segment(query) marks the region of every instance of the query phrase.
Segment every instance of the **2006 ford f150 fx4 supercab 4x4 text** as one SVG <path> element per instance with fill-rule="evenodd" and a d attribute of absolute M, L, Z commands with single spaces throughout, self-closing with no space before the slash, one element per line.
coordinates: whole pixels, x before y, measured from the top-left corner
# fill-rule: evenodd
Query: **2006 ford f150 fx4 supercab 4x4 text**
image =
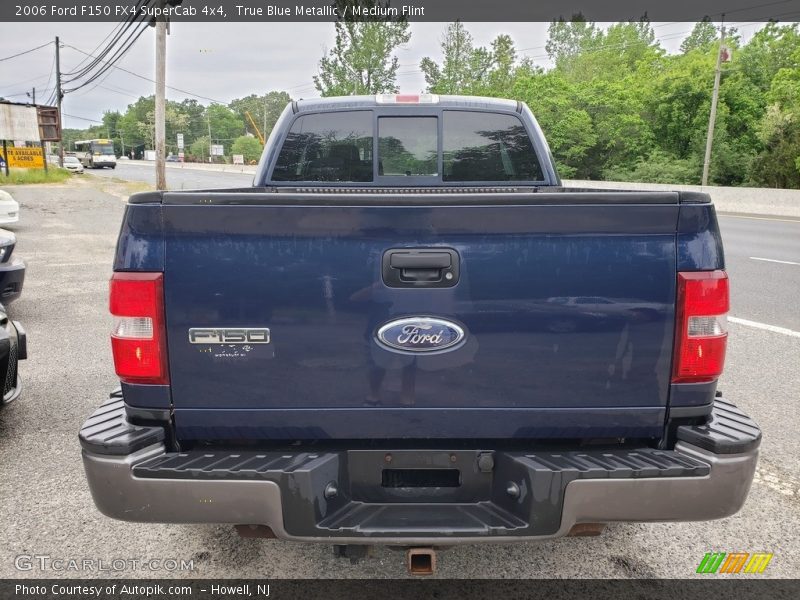
<path fill-rule="evenodd" d="M 725 358 L 728 282 L 715 210 L 708 195 L 694 192 L 605 191 L 563 188 L 542 133 L 528 107 L 519 102 L 484 98 L 391 95 L 296 101 L 288 106 L 270 135 L 251 189 L 136 193 L 128 202 L 118 241 L 110 290 L 113 358 L 122 386 L 85 423 L 80 433 L 85 470 L 94 500 L 102 513 L 126 521 L 251 524 L 282 539 L 350 545 L 388 544 L 412 547 L 552 538 L 569 533 L 575 525 L 616 521 L 711 520 L 736 513 L 746 499 L 756 465 L 761 434 L 754 422 L 715 391 Z"/>

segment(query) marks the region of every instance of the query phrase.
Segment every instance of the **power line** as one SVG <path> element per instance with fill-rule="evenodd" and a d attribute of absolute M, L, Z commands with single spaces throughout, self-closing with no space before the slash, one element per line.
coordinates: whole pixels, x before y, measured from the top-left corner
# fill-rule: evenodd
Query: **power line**
<path fill-rule="evenodd" d="M 102 124 L 104 122 L 93 119 L 92 119 L 80 116 L 73 115 L 65 113 L 64 112 L 64 116 L 76 119 L 87 121 L 89 122 L 100 123 Z"/>
<path fill-rule="evenodd" d="M 228 104 L 223 101 L 187 91 L 173 86 L 166 86 L 168 89 L 197 98 L 207 100 L 214 103 L 226 105 Z M 112 68 L 122 71 L 143 80 L 151 83 L 155 83 L 155 80 L 124 68 L 117 65 L 112 65 Z M 91 56 L 87 52 L 68 44 L 64 44 L 65 46 L 82 54 Z"/>
<path fill-rule="evenodd" d="M 114 67 L 116 62 L 120 61 L 132 47 L 142 34 L 148 25 L 143 25 L 138 32 L 132 32 L 125 41 L 123 47 L 118 48 L 108 62 L 102 61 L 104 65 L 93 74 L 85 81 L 76 87 L 64 90 L 66 92 L 74 92 L 92 83 L 109 71 Z M 74 77 L 67 80 L 67 83 L 75 81 L 79 77 Z M 135 37 L 130 38 L 135 33 Z"/>
<path fill-rule="evenodd" d="M 73 81 L 86 75 L 105 58 L 122 38 L 131 28 L 137 19 L 136 16 L 142 4 L 142 0 L 138 0 L 135 11 L 108 34 L 92 52 L 77 65 L 73 71 L 65 72 L 70 77 L 67 81 Z M 102 49 L 98 53 L 98 49 L 113 35 L 113 39 Z M 87 66 L 80 67 L 90 59 L 89 58 L 93 59 Z M 123 44 L 124 45 L 130 38 L 132 34 L 129 33 L 128 37 Z M 148 4 L 153 0 L 148 0 L 146 4 Z M 113 58 L 109 62 L 113 62 Z"/>
<path fill-rule="evenodd" d="M 122 21 L 114 27 L 98 45 L 91 51 L 93 54 L 98 52 L 102 45 L 113 35 L 124 28 L 126 24 L 131 22 L 132 17 L 129 17 Z M 67 72 L 67 74 L 74 74 L 88 61 L 90 57 L 88 56 L 83 59 L 74 67 L 72 72 Z M 140 3 L 141 5 L 141 0 L 137 4 L 137 10 Z M 133 13 L 138 13 L 138 10 Z"/>
<path fill-rule="evenodd" d="M 48 42 L 41 45 L 19 53 L 9 56 L 2 58 L 0 58 L 0 62 L 7 61 L 35 51 L 50 45 L 53 42 Z"/>

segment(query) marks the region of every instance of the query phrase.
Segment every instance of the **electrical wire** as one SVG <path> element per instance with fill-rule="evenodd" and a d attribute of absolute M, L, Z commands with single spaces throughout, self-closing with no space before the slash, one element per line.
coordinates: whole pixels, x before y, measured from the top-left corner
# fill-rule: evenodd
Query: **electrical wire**
<path fill-rule="evenodd" d="M 124 43 L 125 45 L 118 48 L 108 61 L 99 61 L 104 64 L 93 74 L 79 85 L 72 88 L 64 89 L 65 93 L 74 92 L 89 85 L 115 67 L 115 63 L 120 61 L 128 52 L 143 33 L 149 26 L 144 25 L 137 31 L 132 31 Z M 77 77 L 66 81 L 65 83 L 69 83 L 74 82 Z"/>
<path fill-rule="evenodd" d="M 13 55 L 2 58 L 0 58 L 0 62 L 4 62 L 24 55 L 35 51 L 45 47 L 53 43 L 54 42 L 48 42 L 41 45 L 30 49 Z"/>
<path fill-rule="evenodd" d="M 86 75 L 103 60 L 116 45 L 126 32 L 130 30 L 136 20 L 136 17 L 142 5 L 142 0 L 138 0 L 135 11 L 111 31 L 89 55 L 85 58 L 71 71 L 67 71 L 63 72 L 66 82 L 73 81 Z M 113 38 L 99 53 L 98 50 L 113 34 Z M 89 58 L 93 59 L 88 65 L 81 67 Z M 146 5 L 148 5 L 154 0 L 147 0 Z"/>
<path fill-rule="evenodd" d="M 171 90 L 214 103 L 226 105 L 227 103 L 221 100 L 212 98 L 198 94 L 172 86 L 167 85 L 165 87 Z M 112 68 L 116 69 L 151 83 L 155 83 L 155 80 L 117 65 L 112 65 Z M 74 46 L 67 44 L 64 45 L 82 54 L 88 54 L 88 53 Z"/>
<path fill-rule="evenodd" d="M 64 116 L 72 118 L 86 121 L 96 123 L 101 123 L 102 125 L 102 121 L 99 121 L 95 119 L 92 119 L 80 116 L 73 115 L 65 113 L 63 113 Z"/>

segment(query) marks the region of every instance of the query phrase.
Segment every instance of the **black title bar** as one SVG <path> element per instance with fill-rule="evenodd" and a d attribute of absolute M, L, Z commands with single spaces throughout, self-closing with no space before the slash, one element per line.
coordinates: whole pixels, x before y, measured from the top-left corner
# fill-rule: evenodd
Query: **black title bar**
<path fill-rule="evenodd" d="M 451 22 L 457 20 L 468 22 L 546 22 L 560 18 L 568 19 L 579 13 L 593 21 L 615 21 L 636 20 L 645 17 L 651 21 L 676 21 L 695 22 L 707 17 L 718 22 L 724 16 L 726 21 L 800 21 L 800 9 L 796 0 L 388 0 L 184 0 L 180 3 L 161 0 L 4 0 L 0 4 L 0 22 L 107 22 L 164 18 L 179 22 L 320 22 L 341 20 L 366 21 L 404 19 L 413 22 Z"/>

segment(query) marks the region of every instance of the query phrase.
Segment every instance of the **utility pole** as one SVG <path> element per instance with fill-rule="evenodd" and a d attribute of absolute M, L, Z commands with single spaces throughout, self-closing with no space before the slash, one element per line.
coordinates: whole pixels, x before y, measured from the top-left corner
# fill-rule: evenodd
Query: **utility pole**
<path fill-rule="evenodd" d="M 167 21 L 165 16 L 159 16 L 156 21 L 156 79 L 155 102 L 155 142 L 156 164 L 156 189 L 160 191 L 166 190 L 165 161 L 165 101 L 166 50 Z M 164 0 L 159 0 L 159 8 L 164 9 L 165 4 Z"/>
<path fill-rule="evenodd" d="M 62 103 L 63 93 L 61 83 L 60 58 L 60 41 L 58 35 L 55 38 L 55 60 L 56 82 L 56 95 L 59 123 L 61 124 L 63 132 Z M 59 144 L 59 166 L 63 169 L 64 157 L 64 148 L 63 133 L 62 134 L 62 138 Z"/>
<path fill-rule="evenodd" d="M 209 141 L 209 147 L 208 151 L 209 155 L 209 163 L 213 162 L 211 151 L 212 142 L 211 133 L 210 115 L 208 113 L 208 109 L 207 112 L 208 131 Z"/>
<path fill-rule="evenodd" d="M 720 43 L 717 55 L 715 72 L 715 76 L 709 121 L 701 185 L 707 187 L 710 167 L 711 156 L 718 100 L 721 72 L 721 64 L 725 37 L 724 14 L 721 28 Z"/>

